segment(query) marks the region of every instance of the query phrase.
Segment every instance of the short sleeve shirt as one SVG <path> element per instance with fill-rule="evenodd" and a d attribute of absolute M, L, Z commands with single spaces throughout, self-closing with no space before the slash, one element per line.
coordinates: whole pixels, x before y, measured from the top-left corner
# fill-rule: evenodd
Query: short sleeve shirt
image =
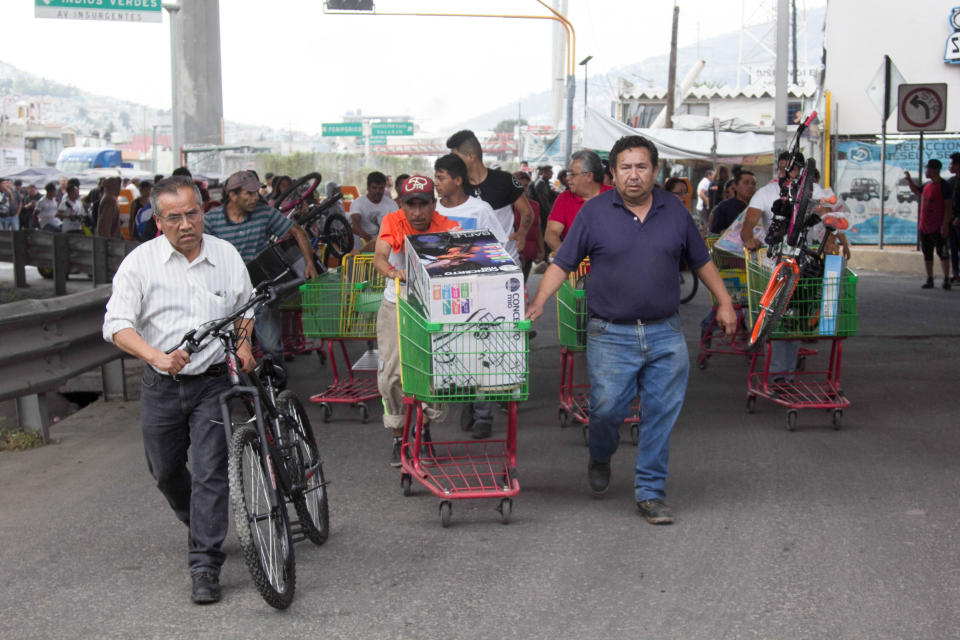
<path fill-rule="evenodd" d="M 396 203 L 385 194 L 378 203 L 374 203 L 365 195 L 351 202 L 350 216 L 359 215 L 361 226 L 366 233 L 372 236 L 376 236 L 382 219 L 388 214 L 396 209 Z"/>
<path fill-rule="evenodd" d="M 524 190 L 520 183 L 510 173 L 496 169 L 488 169 L 488 174 L 484 181 L 478 185 L 464 184 L 463 189 L 468 196 L 474 196 L 488 203 L 492 208 L 503 229 L 513 229 L 513 216 L 512 205 L 524 194 Z M 509 241 L 504 247 L 515 259 L 518 254 L 515 241 Z"/>
<path fill-rule="evenodd" d="M 568 189 L 559 194 L 548 217 L 548 221 L 557 221 L 564 225 L 564 229 L 560 235 L 562 241 L 565 238 L 575 218 L 579 212 L 585 201 Z M 613 187 L 606 185 L 601 185 L 601 193 L 611 190 Z"/>
<path fill-rule="evenodd" d="M 921 233 L 927 234 L 938 233 L 942 227 L 945 210 L 945 201 L 951 198 L 948 184 L 943 179 L 936 182 L 930 181 L 924 184 L 921 197 L 921 210 L 919 218 L 919 229 Z"/>
<path fill-rule="evenodd" d="M 454 230 L 459 228 L 459 224 L 434 211 L 429 228 L 422 231 L 415 230 L 409 223 L 403 210 L 398 210 L 388 214 L 381 222 L 379 239 L 389 244 L 392 249 L 388 259 L 390 266 L 399 269 L 404 268 L 403 257 L 406 236 L 420 234 Z M 384 299 L 390 302 L 396 302 L 396 292 L 395 283 L 392 278 L 388 278 L 385 284 Z"/>
<path fill-rule="evenodd" d="M 618 191 L 614 189 L 601 194 L 587 201 L 574 221 L 566 239 L 557 254 L 554 263 L 565 271 L 573 271 L 585 257 L 590 257 L 591 273 L 587 286 L 587 302 L 590 315 L 612 321 L 652 321 L 667 318 L 677 312 L 680 302 L 679 267 L 682 260 L 694 271 L 710 261 L 710 255 L 691 215 L 678 198 L 662 189 L 654 189 L 652 193 L 653 203 L 643 223 L 626 207 Z"/>
<path fill-rule="evenodd" d="M 228 241 L 237 249 L 245 263 L 249 262 L 268 246 L 273 238 L 279 238 L 287 234 L 293 226 L 293 221 L 286 218 L 277 209 L 261 203 L 240 223 L 233 222 L 229 218 L 224 205 L 212 209 L 205 214 L 205 233 Z"/>
<path fill-rule="evenodd" d="M 709 229 L 710 233 L 718 234 L 726 230 L 746 208 L 747 204 L 735 197 L 721 201 L 716 206 L 712 213 L 712 220 Z"/>

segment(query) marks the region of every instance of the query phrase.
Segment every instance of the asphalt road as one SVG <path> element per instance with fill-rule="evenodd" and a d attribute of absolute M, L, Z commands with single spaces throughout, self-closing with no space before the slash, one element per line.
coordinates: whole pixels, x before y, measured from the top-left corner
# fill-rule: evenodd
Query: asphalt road
<path fill-rule="evenodd" d="M 153 485 L 144 462 L 136 402 L 91 405 L 52 428 L 60 443 L 27 453 L 0 453 L 0 638 L 288 638 L 301 633 L 326 638 L 865 638 L 953 638 L 960 634 L 960 547 L 957 543 L 960 436 L 957 417 L 960 291 L 921 291 L 917 276 L 864 274 L 859 286 L 860 336 L 847 340 L 842 369 L 843 387 L 852 404 L 837 432 L 825 411 L 801 411 L 797 431 L 786 432 L 784 409 L 761 399 L 753 416 L 745 412 L 746 361 L 738 356 L 714 356 L 704 371 L 692 367 L 686 404 L 673 438 L 668 498 L 678 516 L 673 527 L 651 527 L 633 513 L 632 448 L 627 437 L 613 461 L 613 485 L 604 500 L 591 499 L 586 484 L 587 453 L 578 428 L 559 429 L 556 418 L 559 357 L 552 314 L 537 323 L 531 400 L 520 409 L 519 466 L 521 488 L 510 525 L 501 525 L 492 501 L 456 502 L 450 528 L 440 528 L 437 501 L 421 487 L 412 498 L 401 497 L 397 470 L 389 468 L 390 439 L 375 419 L 364 426 L 357 411 L 338 408 L 331 424 L 322 424 L 317 405 L 307 405 L 323 448 L 330 487 L 332 535 L 324 547 L 297 544 L 297 599 L 285 613 L 272 610 L 256 594 L 232 531 L 227 540 L 223 603 L 202 608 L 190 604 L 185 532 Z M 310 355 L 292 361 L 294 388 L 304 398 L 327 386 L 331 372 Z M 693 360 L 699 321 L 709 306 L 703 290 L 682 312 Z M 454 423 L 434 426 L 434 438 L 458 437 Z M 494 434 L 503 432 L 501 413 Z"/>

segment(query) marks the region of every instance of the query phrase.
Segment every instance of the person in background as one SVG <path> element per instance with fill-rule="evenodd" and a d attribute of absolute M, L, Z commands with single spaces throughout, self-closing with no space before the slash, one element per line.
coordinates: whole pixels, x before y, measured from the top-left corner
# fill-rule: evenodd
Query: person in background
<path fill-rule="evenodd" d="M 918 225 L 921 246 L 927 278 L 922 288 L 934 288 L 933 271 L 933 257 L 935 252 L 940 261 L 943 276 L 942 289 L 951 290 L 949 257 L 947 247 L 947 240 L 952 222 L 952 195 L 949 190 L 949 185 L 941 178 L 942 162 L 933 157 L 926 165 L 926 176 L 929 180 L 921 186 L 915 183 L 908 172 L 903 173 L 911 190 L 921 197 L 921 204 Z"/>
<path fill-rule="evenodd" d="M 558 174 L 557 179 L 560 185 L 558 193 L 569 189 L 569 178 L 567 169 L 562 169 Z"/>
<path fill-rule="evenodd" d="M 104 180 L 104 194 L 100 201 L 98 218 L 96 230 L 96 235 L 116 239 L 123 239 L 121 227 L 118 199 L 121 181 L 119 177 L 111 177 Z"/>
<path fill-rule="evenodd" d="M 540 225 L 532 224 L 528 233 L 526 239 L 520 250 L 524 279 L 525 283 L 535 262 L 540 262 L 545 257 L 545 247 Z M 513 175 L 527 191 L 531 183 L 530 175 L 522 171 L 517 171 Z M 527 196 L 528 203 L 534 212 L 535 219 L 542 219 L 540 204 L 535 200 Z M 519 227 L 521 215 L 517 207 L 514 207 L 514 229 Z"/>
<path fill-rule="evenodd" d="M 709 191 L 715 172 L 712 168 L 706 171 L 703 177 L 698 184 L 696 191 L 697 199 L 697 211 L 705 224 L 710 210 L 709 201 Z"/>
<path fill-rule="evenodd" d="M 386 194 L 387 177 L 381 172 L 373 171 L 366 176 L 367 191 L 365 195 L 354 200 L 351 205 L 349 218 L 355 237 L 355 249 L 361 248 L 376 237 L 379 232 L 380 222 L 385 215 L 395 210 L 394 203 Z"/>
<path fill-rule="evenodd" d="M 724 199 L 723 194 L 725 184 L 730 178 L 729 168 L 725 165 L 720 165 L 715 174 L 714 178 L 711 182 L 708 192 L 708 200 L 709 200 L 707 212 L 709 214 L 717 204 Z"/>
<path fill-rule="evenodd" d="M 56 198 L 57 188 L 57 183 L 50 182 L 45 185 L 45 196 L 37 202 L 35 214 L 36 218 L 36 228 L 46 231 L 53 232 L 61 232 L 61 223 L 57 216 L 58 202 Z"/>
<path fill-rule="evenodd" d="M 395 181 L 396 197 L 393 199 L 398 209 L 402 208 L 402 204 L 400 196 L 400 191 L 405 180 L 410 177 L 409 174 L 401 174 L 396 177 Z"/>
<path fill-rule="evenodd" d="M 84 209 L 79 197 L 79 185 L 68 183 L 67 190 L 67 195 L 63 198 L 58 207 L 56 215 L 61 222 L 61 229 L 63 233 L 83 234 L 83 225 Z"/>
<path fill-rule="evenodd" d="M 151 181 L 142 181 L 140 184 L 140 195 L 130 203 L 130 213 L 128 221 L 128 236 L 131 240 L 135 240 L 141 242 L 154 238 L 157 234 L 157 228 L 155 224 L 152 227 L 153 232 L 151 235 L 147 230 L 147 223 L 153 216 L 150 200 L 153 184 Z"/>
<path fill-rule="evenodd" d="M 670 177 L 664 184 L 664 190 L 674 194 L 679 198 L 684 205 L 684 207 L 689 209 L 689 191 L 686 180 L 679 177 Z"/>
<path fill-rule="evenodd" d="M 13 188 L 11 182 L 7 179 L 0 179 L 0 230 L 17 230 L 19 227 L 19 212 L 14 205 L 14 201 Z"/>
<path fill-rule="evenodd" d="M 948 241 L 952 271 L 951 283 L 960 282 L 960 181 L 958 177 L 960 173 L 960 152 L 955 152 L 950 155 L 949 171 L 952 175 L 948 182 L 952 195 L 951 204 L 952 220 L 950 228 Z"/>
<path fill-rule="evenodd" d="M 537 177 L 531 186 L 526 187 L 526 192 L 529 200 L 537 201 L 539 212 L 538 223 L 541 230 L 541 234 L 545 234 L 549 214 L 559 194 L 552 188 L 553 169 L 551 165 L 543 165 L 537 168 Z M 529 174 L 525 174 L 528 178 L 524 184 L 529 185 Z"/>
<path fill-rule="evenodd" d="M 733 188 L 735 196 L 724 200 L 717 204 L 711 212 L 708 221 L 708 229 L 711 234 L 720 234 L 727 229 L 748 206 L 757 189 L 756 177 L 751 171 L 743 170 L 735 175 Z"/>
<path fill-rule="evenodd" d="M 549 216 L 544 240 L 551 251 L 558 251 L 565 237 L 584 203 L 596 196 L 611 189 L 602 183 L 604 168 L 599 155 L 589 150 L 581 150 L 572 154 L 567 177 L 569 188 L 559 194 Z"/>
<path fill-rule="evenodd" d="M 285 175 L 278 175 L 273 177 L 272 181 L 267 180 L 270 187 L 267 202 L 270 206 L 275 208 L 279 206 L 279 200 L 293 184 L 292 177 Z"/>
<path fill-rule="evenodd" d="M 42 197 L 35 185 L 29 184 L 26 190 L 20 212 L 20 229 L 32 229 L 36 228 L 35 211 L 36 205 Z"/>

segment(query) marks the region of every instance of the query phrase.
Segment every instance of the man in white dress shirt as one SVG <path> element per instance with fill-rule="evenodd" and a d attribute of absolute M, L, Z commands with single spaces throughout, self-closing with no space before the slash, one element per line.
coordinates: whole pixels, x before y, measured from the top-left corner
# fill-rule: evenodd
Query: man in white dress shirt
<path fill-rule="evenodd" d="M 103 328 L 104 339 L 145 362 L 141 391 L 141 423 L 148 468 L 177 517 L 189 527 L 188 562 L 192 579 L 192 600 L 199 604 L 217 602 L 220 598 L 219 574 L 225 555 L 221 549 L 228 527 L 227 443 L 218 400 L 220 393 L 229 387 L 223 347 L 216 339 L 191 356 L 181 349 L 166 354 L 189 330 L 232 313 L 251 298 L 252 288 L 248 272 L 237 250 L 228 242 L 205 234 L 200 192 L 190 178 L 177 176 L 156 183 L 150 199 L 161 235 L 140 245 L 123 260 L 114 278 L 112 295 L 107 305 Z M 254 364 L 250 343 L 251 315 L 235 325 L 242 338 L 238 352 L 244 371 L 252 371 Z M 186 467 L 190 447 L 191 470 Z"/>

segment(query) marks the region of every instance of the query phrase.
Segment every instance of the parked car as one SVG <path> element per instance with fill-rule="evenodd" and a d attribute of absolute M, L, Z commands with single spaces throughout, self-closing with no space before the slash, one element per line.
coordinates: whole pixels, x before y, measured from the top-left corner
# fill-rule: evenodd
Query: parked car
<path fill-rule="evenodd" d="M 844 201 L 852 199 L 860 201 L 865 201 L 876 198 L 880 198 L 880 185 L 879 181 L 873 178 L 865 177 L 853 178 L 849 191 L 841 192 L 841 197 Z M 890 197 L 890 187 L 884 189 L 884 200 Z"/>

